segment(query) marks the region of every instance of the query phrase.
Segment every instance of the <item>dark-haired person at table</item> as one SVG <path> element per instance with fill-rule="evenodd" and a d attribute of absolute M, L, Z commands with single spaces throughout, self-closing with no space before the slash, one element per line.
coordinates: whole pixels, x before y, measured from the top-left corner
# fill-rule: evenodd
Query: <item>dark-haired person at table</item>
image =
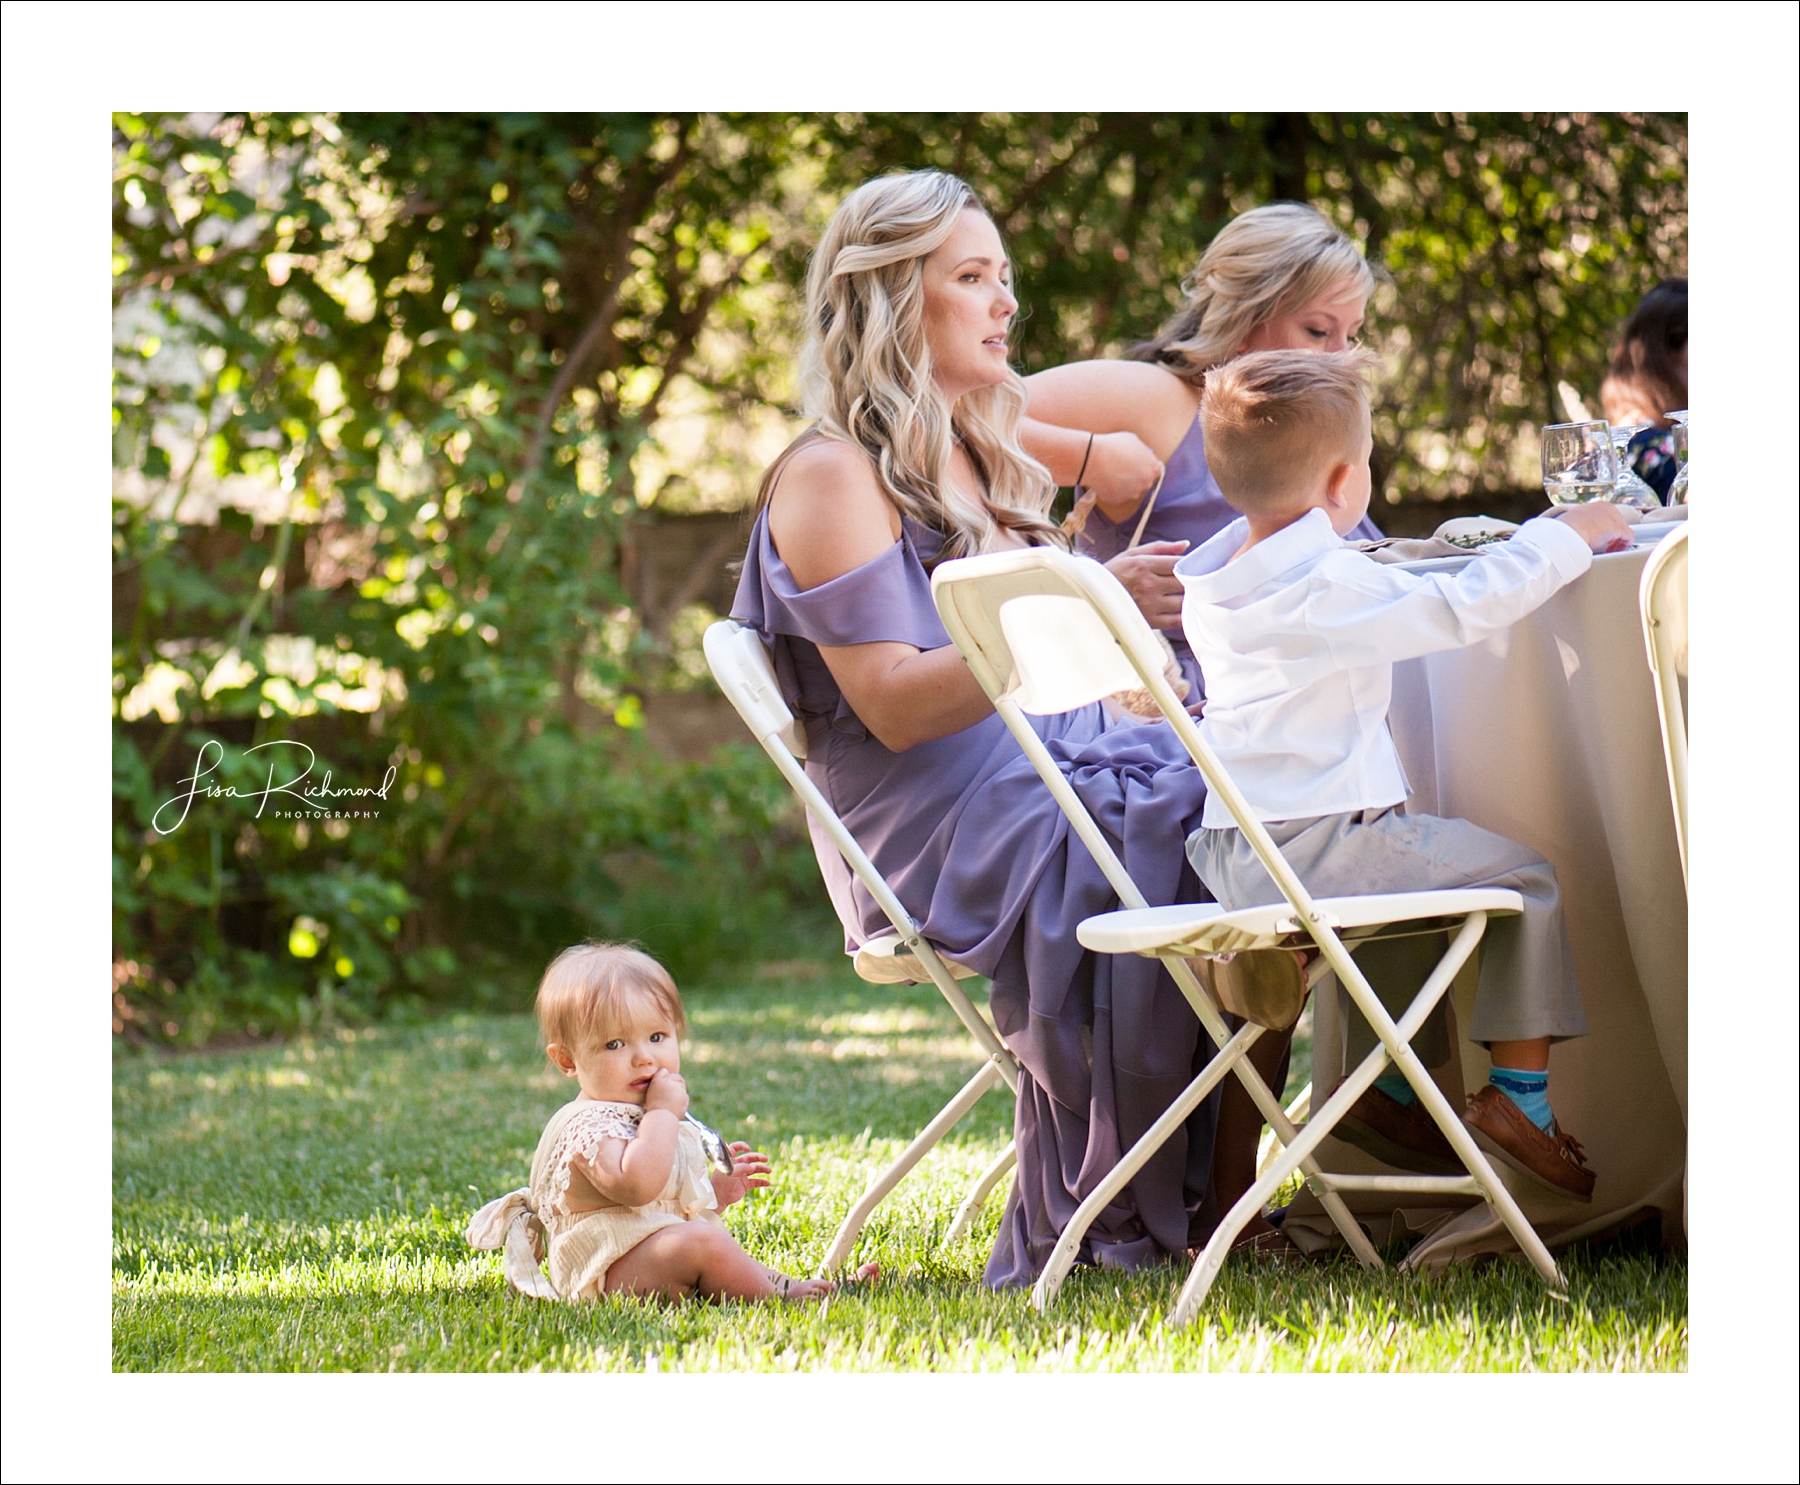
<path fill-rule="evenodd" d="M 1678 467 L 1668 413 L 1688 408 L 1687 363 L 1687 279 L 1667 278 L 1646 294 L 1623 324 L 1618 345 L 1600 389 L 1600 403 L 1605 420 L 1616 428 L 1644 422 L 1653 425 L 1632 439 L 1629 456 L 1638 475 L 1665 501 Z"/>
<path fill-rule="evenodd" d="M 1074 362 L 1026 377 L 1027 416 L 1020 426 L 1020 441 L 1064 487 L 1080 483 L 1091 502 L 1077 502 L 1077 549 L 1104 562 L 1125 551 L 1142 526 L 1139 550 L 1169 572 L 1181 553 L 1209 539 L 1235 518 L 1208 466 L 1198 410 L 1207 372 L 1247 352 L 1262 350 L 1341 351 L 1356 340 L 1375 279 L 1358 246 L 1309 205 L 1278 203 L 1243 212 L 1219 231 L 1183 283 L 1187 302 L 1152 338 L 1132 348 L 1124 359 Z M 1202 697 L 1203 680 L 1177 624 L 1165 632 L 1188 678 L 1190 706 Z M 1382 533 L 1365 517 L 1351 538 L 1376 538 Z M 1146 516 L 1145 508 L 1160 474 L 1162 483 Z"/>

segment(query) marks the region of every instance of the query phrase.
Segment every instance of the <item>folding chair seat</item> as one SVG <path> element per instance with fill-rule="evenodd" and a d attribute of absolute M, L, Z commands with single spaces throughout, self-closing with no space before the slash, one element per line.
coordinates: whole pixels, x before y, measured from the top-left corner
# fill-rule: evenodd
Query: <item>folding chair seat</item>
<path fill-rule="evenodd" d="M 909 950 L 905 941 L 896 933 L 867 940 L 856 949 L 853 956 L 853 966 L 859 977 L 872 984 L 922 984 L 931 980 L 931 974 L 920 959 Z M 940 954 L 939 958 L 955 980 L 977 977 L 975 971 Z"/>
<path fill-rule="evenodd" d="M 895 932 L 863 941 L 854 952 L 853 965 L 859 976 L 872 984 L 934 984 L 976 1043 L 985 1059 L 976 1073 L 887 1169 L 877 1176 L 844 1219 L 818 1271 L 822 1276 L 838 1270 L 849 1260 L 864 1225 L 883 1199 L 989 1090 L 1001 1085 L 1017 1095 L 1017 1064 L 1002 1040 L 957 983 L 977 972 L 947 959 L 920 932 L 919 927 L 804 769 L 806 736 L 782 697 L 763 642 L 756 632 L 726 619 L 710 626 L 703 637 L 704 652 L 715 680 L 791 788 L 889 919 Z M 966 1234 L 991 1192 L 1011 1172 L 1016 1156 L 1011 1141 L 967 1191 L 943 1243 L 948 1247 Z M 844 924 L 852 941 L 861 936 L 857 924 Z"/>
<path fill-rule="evenodd" d="M 1094 952 L 1142 954 L 1162 961 L 1220 1052 L 1080 1206 L 1034 1290 L 1034 1304 L 1047 1305 L 1072 1264 L 1085 1228 L 1228 1071 L 1238 1076 L 1282 1147 L 1224 1218 L 1198 1259 L 1170 1318 L 1183 1325 L 1197 1312 L 1239 1232 L 1295 1170 L 1299 1170 L 1363 1265 L 1379 1269 L 1381 1260 L 1338 1194 L 1347 1190 L 1484 1195 L 1547 1282 L 1562 1284 L 1554 1261 L 1409 1044 L 1478 944 L 1490 916 L 1522 911 L 1520 895 L 1498 888 L 1312 899 L 1164 679 L 1161 654 L 1147 623 L 1116 579 L 1093 560 L 1042 547 L 944 562 L 933 574 L 933 596 L 950 636 L 1125 905 L 1077 925 L 1077 939 Z M 1213 903 L 1150 907 L 1025 718 L 1071 710 L 1120 691 L 1147 689 L 1283 894 L 1280 903 L 1232 911 Z M 1378 1045 L 1298 1130 L 1244 1055 L 1263 1028 L 1249 1023 L 1232 1035 L 1188 960 L 1261 949 L 1317 948 L 1307 976 L 1309 989 L 1334 974 L 1377 1033 Z M 1463 1163 L 1466 1176 L 1331 1174 L 1319 1168 L 1312 1153 L 1390 1062 L 1399 1067 Z M 1351 956 L 1351 948 L 1372 938 L 1446 932 L 1451 945 L 1397 1023 L 1389 1016 Z"/>
<path fill-rule="evenodd" d="M 1661 541 L 1647 563 L 1640 581 L 1640 608 L 1661 729 L 1684 882 L 1687 874 L 1687 727 L 1682 682 L 1688 675 L 1687 532 L 1686 526 Z"/>

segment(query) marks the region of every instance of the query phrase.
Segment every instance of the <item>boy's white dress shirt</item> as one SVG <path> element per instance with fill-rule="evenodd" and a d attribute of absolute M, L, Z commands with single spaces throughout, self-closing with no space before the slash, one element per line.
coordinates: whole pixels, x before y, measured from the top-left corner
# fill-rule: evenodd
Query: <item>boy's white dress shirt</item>
<path fill-rule="evenodd" d="M 1398 805 L 1410 792 L 1387 723 L 1393 662 L 1475 643 L 1520 619 L 1590 567 L 1592 556 L 1583 539 L 1558 519 L 1536 518 L 1453 574 L 1413 574 L 1377 562 L 1341 541 L 1323 509 L 1315 509 L 1231 563 L 1249 533 L 1243 517 L 1178 562 L 1175 571 L 1184 584 L 1183 627 L 1205 678 L 1207 694 L 1200 730 L 1261 820 L 1288 820 Z M 1209 793 L 1201 820 L 1207 829 L 1234 825 L 1223 800 Z"/>

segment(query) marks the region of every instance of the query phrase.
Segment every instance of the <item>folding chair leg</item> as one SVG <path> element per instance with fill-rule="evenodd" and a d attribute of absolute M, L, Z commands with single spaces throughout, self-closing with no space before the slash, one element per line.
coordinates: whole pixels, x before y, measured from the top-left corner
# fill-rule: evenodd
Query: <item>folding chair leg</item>
<path fill-rule="evenodd" d="M 1560 1292 L 1567 1284 L 1549 1251 L 1464 1125 L 1409 1045 L 1397 1061 L 1422 1102 L 1486 1197 L 1487 1201 L 1546 1283 Z"/>
<path fill-rule="evenodd" d="M 1016 1164 L 1016 1143 L 1010 1140 L 997 1157 L 980 1175 L 967 1193 L 943 1242 L 943 1247 L 949 1248 L 966 1236 L 994 1187 L 1001 1182 Z"/>
<path fill-rule="evenodd" d="M 1204 1070 L 1133 1145 L 1082 1203 L 1065 1227 L 1032 1291 L 1031 1301 L 1035 1310 L 1043 1313 L 1053 1301 L 1073 1265 L 1089 1226 L 1207 1095 L 1241 1059 L 1264 1029 L 1248 1023 L 1210 1060 Z"/>
<path fill-rule="evenodd" d="M 862 1228 L 875 1209 L 933 1146 L 997 1083 L 1004 1081 L 1001 1068 L 994 1059 L 987 1060 L 957 1094 L 907 1147 L 896 1161 L 873 1181 L 846 1217 L 818 1271 L 820 1277 L 827 1277 L 846 1263 L 854 1249 Z"/>
<path fill-rule="evenodd" d="M 1323 935 L 1320 946 L 1328 956 L 1345 960 L 1334 967 L 1381 1042 L 1357 1067 L 1229 1212 L 1196 1262 L 1171 1315 L 1172 1325 L 1188 1324 L 1210 1290 L 1239 1231 L 1295 1170 L 1310 1160 L 1311 1153 L 1391 1061 L 1398 1066 L 1467 1169 L 1468 1177 L 1348 1177 L 1309 1173 L 1309 1183 L 1323 1200 L 1336 1199 L 1334 1187 L 1424 1191 L 1465 1191 L 1483 1194 L 1546 1281 L 1560 1290 L 1564 1282 L 1551 1257 L 1410 1045 L 1410 1041 L 1477 945 L 1486 927 L 1486 913 L 1470 914 L 1398 1025 L 1392 1020 L 1335 939 Z"/>
<path fill-rule="evenodd" d="M 1378 1060 L 1381 1051 L 1399 1068 L 1495 1212 L 1547 1284 L 1560 1291 L 1566 1284 L 1551 1255 L 1464 1125 L 1409 1044 L 1461 968 L 1474 952 L 1488 924 L 1486 912 L 1471 913 L 1455 934 L 1449 948 L 1397 1025 L 1359 974 L 1344 982 L 1382 1044 L 1370 1060 Z M 1380 1072 L 1379 1065 L 1361 1083 L 1364 1090 Z"/>
<path fill-rule="evenodd" d="M 1259 1176 L 1265 1172 L 1274 1158 L 1284 1146 L 1273 1128 L 1266 1130 L 1260 1143 L 1256 1171 Z M 1310 1111 L 1313 1085 L 1309 1082 L 1283 1111 L 1291 1124 L 1306 1120 Z"/>
<path fill-rule="evenodd" d="M 1371 1085 L 1385 1063 L 1386 1057 L 1378 1048 L 1296 1134 L 1263 1175 L 1259 1176 L 1225 1216 L 1199 1256 L 1170 1317 L 1172 1325 L 1184 1326 L 1192 1319 L 1223 1266 L 1232 1244 L 1244 1227 L 1295 1170 L 1299 1169 L 1354 1101 Z"/>
<path fill-rule="evenodd" d="M 1220 1048 L 1226 1044 L 1230 1032 L 1185 960 L 1173 954 L 1158 956 L 1192 1006 L 1208 1035 Z M 1293 1124 L 1252 1063 L 1242 1059 L 1232 1069 L 1283 1146 L 1292 1144 L 1296 1134 Z M 1318 1191 L 1320 1202 L 1362 1266 L 1379 1271 L 1384 1265 L 1367 1236 L 1336 1192 L 1325 1188 Z M 1321 956 L 1308 970 L 1308 989 L 1315 990 L 1331 969 Z M 1308 1155 L 1298 1167 L 1309 1179 L 1320 1174 L 1318 1165 Z"/>

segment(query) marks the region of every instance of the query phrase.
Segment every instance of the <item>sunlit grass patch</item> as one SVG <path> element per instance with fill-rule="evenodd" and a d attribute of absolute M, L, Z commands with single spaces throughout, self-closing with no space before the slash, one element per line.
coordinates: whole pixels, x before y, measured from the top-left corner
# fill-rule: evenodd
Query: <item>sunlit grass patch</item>
<path fill-rule="evenodd" d="M 991 1094 L 875 1214 L 861 1247 L 884 1268 L 880 1286 L 821 1308 L 665 1306 L 618 1300 L 571 1307 L 520 1300 L 504 1290 L 497 1255 L 471 1253 L 461 1231 L 476 1204 L 521 1183 L 544 1119 L 572 1090 L 545 1065 L 528 1018 L 497 1016 L 324 1037 L 280 1047 L 166 1059 L 121 1057 L 115 1075 L 114 1365 L 120 1369 L 1105 1371 L 1112 1370 L 1673 1370 L 1687 1366 L 1686 1269 L 1678 1259 L 1572 1253 L 1568 1302 L 1553 1300 L 1523 1266 L 1499 1262 L 1432 1275 L 1365 1274 L 1346 1260 L 1296 1268 L 1230 1264 L 1197 1325 L 1174 1332 L 1163 1321 L 1186 1270 L 1077 1271 L 1049 1315 L 1034 1314 L 1023 1292 L 990 1293 L 979 1279 L 999 1219 L 998 1193 L 967 1239 L 941 1246 L 962 1194 L 1010 1136 L 1010 1102 Z M 778 1183 L 730 1213 L 744 1243 L 770 1262 L 810 1271 L 859 1192 L 976 1066 L 958 1026 L 929 990 L 868 988 L 837 967 L 804 976 L 788 968 L 739 988 L 694 992 L 688 1070 L 699 1117 L 776 1155 Z"/>

